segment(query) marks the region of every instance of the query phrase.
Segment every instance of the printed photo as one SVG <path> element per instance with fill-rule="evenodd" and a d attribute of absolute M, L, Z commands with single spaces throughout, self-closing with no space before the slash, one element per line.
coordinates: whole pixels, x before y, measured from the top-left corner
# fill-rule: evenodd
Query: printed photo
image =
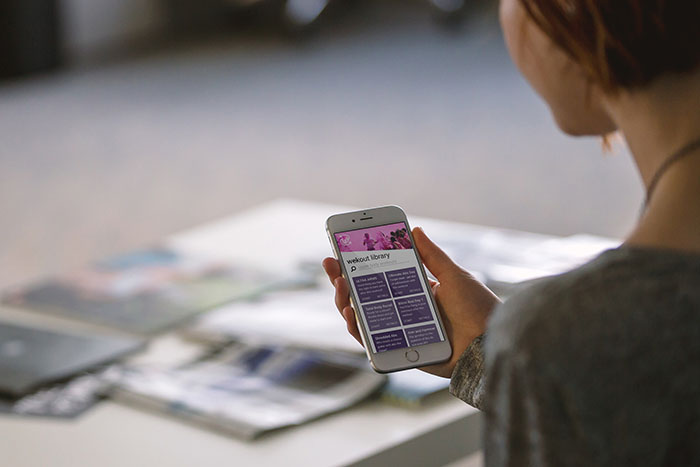
<path fill-rule="evenodd" d="M 382 226 L 361 229 L 335 234 L 336 241 L 341 252 L 374 251 L 383 250 L 412 249 L 412 244 L 405 223 L 399 223 Z"/>

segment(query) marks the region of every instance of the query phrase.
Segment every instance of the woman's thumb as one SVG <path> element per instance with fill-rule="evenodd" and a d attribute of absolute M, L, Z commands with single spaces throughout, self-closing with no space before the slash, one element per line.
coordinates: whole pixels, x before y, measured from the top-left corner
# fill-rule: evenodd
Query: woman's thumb
<path fill-rule="evenodd" d="M 422 228 L 417 227 L 412 230 L 413 237 L 419 254 L 423 262 L 429 271 L 440 281 L 442 276 L 453 271 L 458 267 L 449 257 L 444 251 L 428 238 Z"/>

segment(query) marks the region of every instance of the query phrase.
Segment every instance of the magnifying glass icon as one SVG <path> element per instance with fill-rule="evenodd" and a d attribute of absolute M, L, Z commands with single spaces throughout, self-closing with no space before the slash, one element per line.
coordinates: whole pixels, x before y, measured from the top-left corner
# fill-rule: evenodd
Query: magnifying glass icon
<path fill-rule="evenodd" d="M 355 268 L 357 267 L 353 265 L 352 267 L 351 265 L 351 271 L 349 272 L 355 272 L 357 268 Z"/>

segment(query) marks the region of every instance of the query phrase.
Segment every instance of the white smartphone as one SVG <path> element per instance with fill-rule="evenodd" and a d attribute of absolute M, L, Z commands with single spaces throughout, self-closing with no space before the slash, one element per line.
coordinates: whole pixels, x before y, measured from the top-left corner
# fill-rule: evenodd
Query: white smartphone
<path fill-rule="evenodd" d="M 350 299 L 368 358 L 375 371 L 385 373 L 434 364 L 448 360 L 452 351 L 421 260 L 415 248 L 410 228 L 403 210 L 396 206 L 386 206 L 333 215 L 326 221 L 326 227 L 336 259 L 340 262 L 342 275 L 348 281 L 350 288 Z"/>

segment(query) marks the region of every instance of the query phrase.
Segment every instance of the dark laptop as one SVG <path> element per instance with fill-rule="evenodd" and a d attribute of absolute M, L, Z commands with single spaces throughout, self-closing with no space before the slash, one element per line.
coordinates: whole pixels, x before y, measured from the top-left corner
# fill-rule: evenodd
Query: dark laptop
<path fill-rule="evenodd" d="M 0 321 L 0 393 L 15 397 L 22 396 L 45 384 L 64 379 L 81 372 L 118 359 L 143 347 L 144 341 L 140 339 L 119 336 L 69 333 L 30 327 Z"/>

